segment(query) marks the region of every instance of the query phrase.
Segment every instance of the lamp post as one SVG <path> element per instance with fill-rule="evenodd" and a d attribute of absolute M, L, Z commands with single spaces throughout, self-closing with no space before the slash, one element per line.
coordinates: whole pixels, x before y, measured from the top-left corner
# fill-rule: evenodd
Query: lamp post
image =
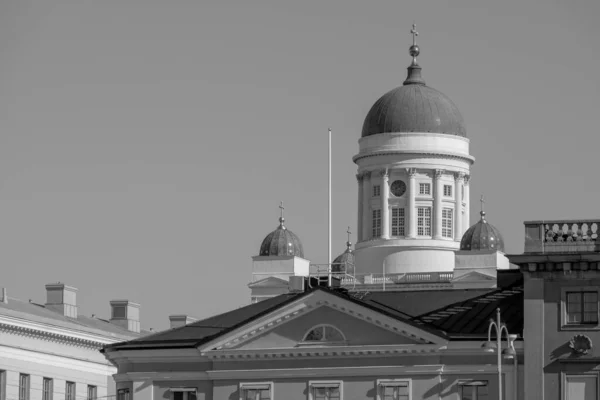
<path fill-rule="evenodd" d="M 494 352 L 497 348 L 498 389 L 499 400 L 503 400 L 502 391 L 502 357 L 509 359 L 514 359 L 516 362 L 516 351 L 514 348 L 514 340 L 516 339 L 516 335 L 510 335 L 505 324 L 501 322 L 500 308 L 497 308 L 496 313 L 496 322 L 492 318 L 490 321 L 488 331 L 488 340 L 481 347 L 487 352 Z M 507 348 L 502 351 L 502 335 L 503 331 L 506 335 L 507 343 Z M 492 343 L 491 339 L 492 329 L 495 329 L 496 333 L 496 344 Z M 516 386 L 516 379 L 514 383 Z"/>

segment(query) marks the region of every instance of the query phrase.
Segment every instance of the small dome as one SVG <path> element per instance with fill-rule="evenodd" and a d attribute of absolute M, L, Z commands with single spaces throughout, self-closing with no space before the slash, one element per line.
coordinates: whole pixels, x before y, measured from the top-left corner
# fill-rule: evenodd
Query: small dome
<path fill-rule="evenodd" d="M 485 212 L 481 210 L 481 219 L 467 230 L 462 237 L 460 245 L 460 250 L 464 250 L 468 251 L 475 250 L 492 250 L 504 252 L 504 242 L 500 231 L 495 227 L 487 222 L 485 218 Z"/>
<path fill-rule="evenodd" d="M 355 257 L 351 249 L 351 243 L 347 241 L 347 249 L 341 254 L 333 260 L 331 268 L 332 273 L 345 273 L 350 270 L 354 270 Z"/>
<path fill-rule="evenodd" d="M 281 216 L 279 227 L 265 237 L 261 245 L 259 253 L 260 256 L 296 256 L 304 259 L 303 246 L 298 236 L 289 230 L 284 225 L 284 218 Z"/>

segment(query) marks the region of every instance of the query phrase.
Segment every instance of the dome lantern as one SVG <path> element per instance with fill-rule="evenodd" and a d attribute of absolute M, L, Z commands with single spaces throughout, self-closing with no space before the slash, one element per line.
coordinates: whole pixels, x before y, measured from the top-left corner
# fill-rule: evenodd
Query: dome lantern
<path fill-rule="evenodd" d="M 499 230 L 488 222 L 485 218 L 486 214 L 484 210 L 484 196 L 481 196 L 481 203 L 480 220 L 466 231 L 461 239 L 460 248 L 461 251 L 467 251 L 490 250 L 504 252 L 504 242 L 501 234 Z"/>
<path fill-rule="evenodd" d="M 294 256 L 304 258 L 303 246 L 298 236 L 285 227 L 284 223 L 285 221 L 283 214 L 284 209 L 282 201 L 279 207 L 281 211 L 279 220 L 280 224 L 275 230 L 267 235 L 262 242 L 259 252 L 259 256 Z"/>

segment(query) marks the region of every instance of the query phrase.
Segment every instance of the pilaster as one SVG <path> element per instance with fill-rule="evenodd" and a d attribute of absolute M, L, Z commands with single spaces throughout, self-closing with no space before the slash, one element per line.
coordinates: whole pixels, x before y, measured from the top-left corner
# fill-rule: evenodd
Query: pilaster
<path fill-rule="evenodd" d="M 364 192 L 363 183 L 363 174 L 359 172 L 356 176 L 358 184 L 358 199 L 357 222 L 357 242 L 363 241 L 363 211 L 364 213 L 363 207 L 364 195 L 363 190 Z"/>
<path fill-rule="evenodd" d="M 435 189 L 434 196 L 434 213 L 433 211 L 434 222 L 433 226 L 434 230 L 433 235 L 434 239 L 442 239 L 442 208 L 443 188 L 443 184 L 442 177 L 445 170 L 437 169 L 434 172 L 434 183 Z"/>
<path fill-rule="evenodd" d="M 389 186 L 389 174 L 387 169 L 382 169 L 380 172 L 382 178 L 381 189 L 381 200 L 382 222 L 382 233 L 381 237 L 384 239 L 390 239 L 390 227 L 389 208 L 388 203 L 390 189 Z"/>
<path fill-rule="evenodd" d="M 363 179 L 363 187 L 362 222 L 362 236 L 363 240 L 368 240 L 371 236 L 369 232 L 371 225 L 370 207 L 371 187 L 371 172 L 367 171 L 362 173 Z"/>
<path fill-rule="evenodd" d="M 416 174 L 417 170 L 413 168 L 406 169 L 409 178 L 408 197 L 407 218 L 408 216 L 408 238 L 416 238 L 416 221 L 417 223 L 415 196 L 416 198 Z"/>
<path fill-rule="evenodd" d="M 455 230 L 454 235 L 454 239 L 459 242 L 462 238 L 462 198 L 464 178 L 464 173 L 460 172 L 454 174 L 455 180 L 455 186 L 456 196 L 455 195 L 456 202 L 455 204 L 454 225 Z"/>
<path fill-rule="evenodd" d="M 464 194 L 463 203 L 465 203 L 465 209 L 463 221 L 463 234 L 471 226 L 470 221 L 470 190 L 469 192 L 470 184 L 470 175 L 465 175 L 464 180 Z"/>

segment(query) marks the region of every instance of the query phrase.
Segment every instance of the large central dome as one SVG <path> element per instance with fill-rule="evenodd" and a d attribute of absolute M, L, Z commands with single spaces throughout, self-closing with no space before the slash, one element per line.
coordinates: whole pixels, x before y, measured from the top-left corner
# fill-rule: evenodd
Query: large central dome
<path fill-rule="evenodd" d="M 362 131 L 362 137 L 383 133 L 399 133 L 412 132 L 439 133 L 466 137 L 466 131 L 462 115 L 454 103 L 444 94 L 430 87 L 426 86 L 424 81 L 421 77 L 421 67 L 414 63 L 408 69 L 408 76 L 403 85 L 388 92 L 375 102 L 365 119 Z"/>

